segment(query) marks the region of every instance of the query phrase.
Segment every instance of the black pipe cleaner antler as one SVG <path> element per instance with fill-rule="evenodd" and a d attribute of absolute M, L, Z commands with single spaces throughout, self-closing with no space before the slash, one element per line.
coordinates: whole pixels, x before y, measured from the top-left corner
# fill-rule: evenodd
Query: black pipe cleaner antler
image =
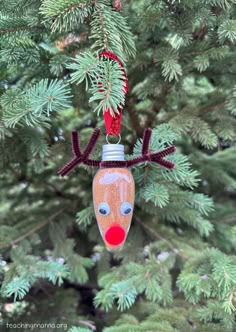
<path fill-rule="evenodd" d="M 100 134 L 100 129 L 95 128 L 88 143 L 82 153 L 81 151 L 78 132 L 74 131 L 73 130 L 71 138 L 72 142 L 72 149 L 74 158 L 63 167 L 57 172 L 62 176 L 64 176 L 71 172 L 77 165 L 82 164 L 92 167 L 109 168 L 120 167 L 125 168 L 132 167 L 143 162 L 153 162 L 159 164 L 159 165 L 168 169 L 172 169 L 176 166 L 174 163 L 164 158 L 168 155 L 172 154 L 176 150 L 175 146 L 170 146 L 160 151 L 154 153 L 150 153 L 149 148 L 151 138 L 152 130 L 149 128 L 145 129 L 143 138 L 142 147 L 142 155 L 132 159 L 124 161 L 105 161 L 88 159 L 93 150 L 96 144 Z"/>

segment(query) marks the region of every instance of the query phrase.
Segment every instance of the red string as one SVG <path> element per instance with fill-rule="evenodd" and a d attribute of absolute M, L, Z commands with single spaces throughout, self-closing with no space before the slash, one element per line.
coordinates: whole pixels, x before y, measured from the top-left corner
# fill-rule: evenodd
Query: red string
<path fill-rule="evenodd" d="M 122 106 L 118 107 L 119 114 L 115 113 L 112 117 L 110 110 L 109 109 L 104 112 L 104 118 L 106 129 L 107 134 L 110 135 L 116 136 L 120 133 L 120 129 L 122 117 Z M 123 74 L 124 80 L 123 78 L 124 84 L 122 91 L 124 95 L 128 92 L 129 88 L 128 85 L 128 81 L 127 77 L 123 64 L 120 60 L 113 52 L 106 50 L 99 54 L 99 57 L 106 57 L 115 61 L 118 63 L 120 67 Z"/>

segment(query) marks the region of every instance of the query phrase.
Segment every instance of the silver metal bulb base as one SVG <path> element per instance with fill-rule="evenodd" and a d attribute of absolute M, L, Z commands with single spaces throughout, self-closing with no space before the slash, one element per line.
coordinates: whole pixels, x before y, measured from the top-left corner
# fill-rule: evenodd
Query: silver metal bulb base
<path fill-rule="evenodd" d="M 104 144 L 102 148 L 102 161 L 123 161 L 125 160 L 124 151 L 124 145 L 120 144 Z"/>

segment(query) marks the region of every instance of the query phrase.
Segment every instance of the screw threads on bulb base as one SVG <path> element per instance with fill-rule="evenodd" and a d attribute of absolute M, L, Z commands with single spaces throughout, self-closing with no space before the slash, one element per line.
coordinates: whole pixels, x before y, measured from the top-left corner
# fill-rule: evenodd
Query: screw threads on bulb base
<path fill-rule="evenodd" d="M 125 160 L 124 155 L 124 145 L 120 144 L 104 144 L 102 148 L 102 161 L 123 161 Z"/>

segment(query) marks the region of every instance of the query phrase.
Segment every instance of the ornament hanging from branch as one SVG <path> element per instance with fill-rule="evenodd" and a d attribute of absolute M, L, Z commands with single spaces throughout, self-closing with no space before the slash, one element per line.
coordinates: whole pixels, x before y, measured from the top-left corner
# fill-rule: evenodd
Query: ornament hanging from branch
<path fill-rule="evenodd" d="M 124 145 L 120 144 L 120 129 L 122 114 L 122 108 L 120 105 L 119 110 L 119 114 L 110 111 L 109 109 L 104 112 L 104 120 L 106 125 L 107 137 L 110 135 L 115 136 L 119 135 L 119 142 L 116 144 L 110 144 L 107 139 L 107 144 L 103 145 L 102 152 L 102 160 L 89 159 L 101 132 L 99 128 L 95 128 L 91 137 L 88 143 L 83 151 L 81 151 L 78 132 L 74 131 L 71 137 L 74 158 L 63 167 L 58 172 L 62 177 L 70 173 L 77 165 L 82 164 L 87 166 L 100 168 L 93 179 L 93 199 L 94 209 L 99 229 L 107 249 L 111 251 L 118 251 L 123 247 L 130 227 L 134 206 L 134 197 L 135 193 L 134 180 L 129 168 L 144 162 L 148 163 L 150 162 L 158 164 L 163 167 L 171 170 L 175 167 L 174 163 L 164 158 L 175 151 L 175 146 L 170 146 L 160 151 L 151 153 L 149 149 L 152 131 L 151 129 L 145 129 L 143 138 L 141 155 L 129 160 L 125 160 L 124 149 Z M 117 56 L 112 52 L 105 50 L 98 57 L 106 57 L 118 63 L 124 79 L 124 84 L 122 92 L 125 96 L 128 90 L 128 82 L 124 66 Z M 110 114 L 114 113 L 114 117 Z"/>
<path fill-rule="evenodd" d="M 111 251 L 116 251 L 122 248 L 128 233 L 130 227 L 134 205 L 134 181 L 131 173 L 128 169 L 141 163 L 146 162 L 152 162 L 168 169 L 173 169 L 176 164 L 164 158 L 175 151 L 175 146 L 170 146 L 158 152 L 150 153 L 149 148 L 152 130 L 145 129 L 142 146 L 142 154 L 138 157 L 129 160 L 125 160 L 124 155 L 124 146 L 120 144 L 107 144 L 103 145 L 103 156 L 102 160 L 94 160 L 89 158 L 95 146 L 100 134 L 100 129 L 96 128 L 83 152 L 81 152 L 78 132 L 72 132 L 72 149 L 74 158 L 61 169 L 57 172 L 62 176 L 64 176 L 71 172 L 77 165 L 82 164 L 92 167 L 100 167 L 93 181 L 93 199 L 95 214 L 97 219 L 99 230 L 107 248 Z"/>

